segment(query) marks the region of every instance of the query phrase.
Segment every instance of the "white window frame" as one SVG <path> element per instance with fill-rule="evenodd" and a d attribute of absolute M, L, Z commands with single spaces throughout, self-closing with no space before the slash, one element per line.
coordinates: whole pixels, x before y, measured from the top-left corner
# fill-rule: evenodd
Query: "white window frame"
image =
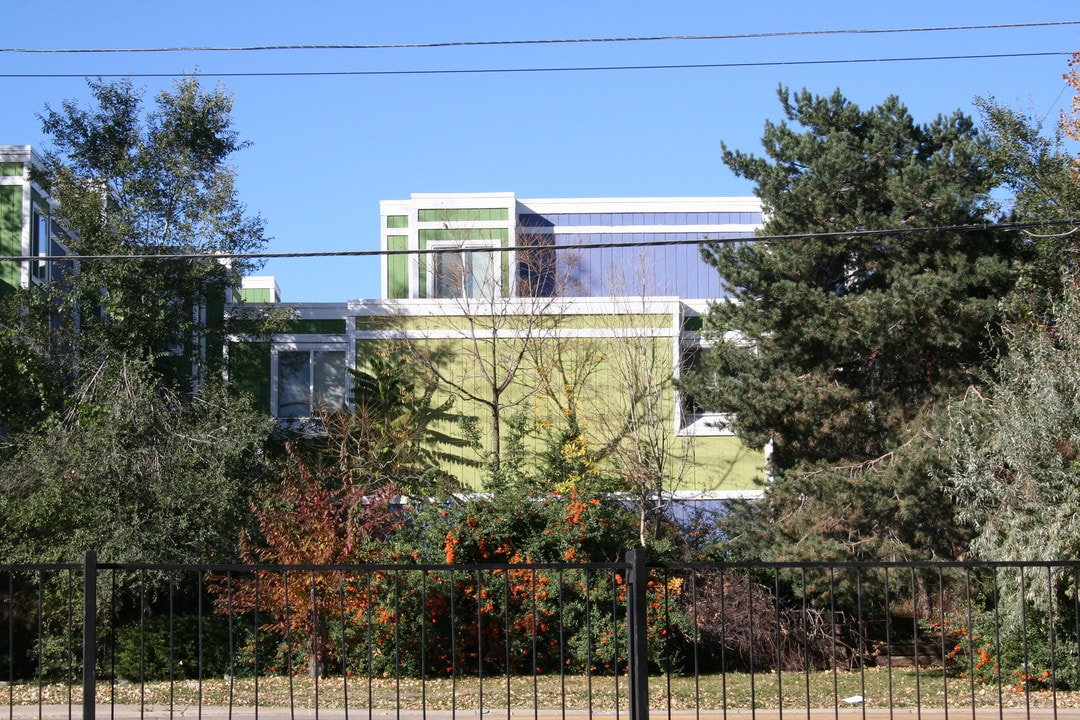
<path fill-rule="evenodd" d="M 437 276 L 441 253 L 433 252 L 428 260 L 426 283 L 428 298 L 443 300 L 460 300 L 464 299 L 489 300 L 503 297 L 502 286 L 501 248 L 494 241 L 477 239 L 463 241 L 445 240 L 429 241 L 428 248 L 434 251 L 458 251 L 462 258 L 482 254 L 477 248 L 486 250 L 489 257 L 490 277 L 486 278 L 480 295 L 457 294 L 450 296 L 441 296 L 437 294 Z M 485 293 L 489 288 L 493 292 L 489 294 Z M 469 252 L 460 252 L 468 248 Z"/>
<path fill-rule="evenodd" d="M 270 402 L 271 416 L 279 422 L 302 421 L 311 419 L 311 413 L 302 417 L 283 417 L 280 412 L 280 354 L 304 352 L 309 353 L 309 368 L 313 367 L 311 363 L 311 352 L 340 352 L 343 357 L 344 368 L 343 406 L 347 407 L 351 392 L 351 374 L 348 372 L 353 361 L 348 352 L 348 345 L 343 342 L 274 342 L 271 346 L 270 372 L 271 376 L 270 391 Z M 313 371 L 309 377 L 308 392 L 309 411 L 315 404 L 315 377 Z"/>

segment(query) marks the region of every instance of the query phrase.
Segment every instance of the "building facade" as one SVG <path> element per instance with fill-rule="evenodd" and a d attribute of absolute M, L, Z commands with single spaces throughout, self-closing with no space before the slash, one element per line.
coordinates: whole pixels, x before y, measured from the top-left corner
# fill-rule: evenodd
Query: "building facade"
<path fill-rule="evenodd" d="M 605 450 L 612 472 L 636 472 L 620 462 L 620 450 L 648 446 L 671 494 L 715 498 L 758 494 L 764 474 L 764 452 L 747 447 L 726 428 L 724 416 L 702 413 L 676 382 L 703 351 L 698 331 L 709 302 L 724 299 L 720 279 L 700 255 L 700 243 L 749 237 L 761 223 L 761 208 L 756 198 L 626 198 L 518 200 L 512 193 L 420 194 L 380 203 L 382 297 L 338 303 L 287 304 L 293 315 L 286 330 L 269 338 L 236 337 L 229 350 L 230 382 L 251 394 L 265 410 L 282 422 L 302 422 L 325 408 L 346 408 L 351 395 L 350 374 L 376 346 L 397 346 L 418 357 L 441 357 L 429 370 L 439 376 L 439 391 L 455 397 L 457 411 L 475 420 L 479 440 L 473 456 L 450 468 L 467 488 L 483 489 L 483 474 L 474 467 L 498 449 L 514 417 L 540 429 L 557 427 L 572 405 L 594 446 Z"/>
<path fill-rule="evenodd" d="M 68 245 L 69 235 L 55 218 L 54 205 L 48 195 L 31 177 L 32 169 L 41 165 L 41 160 L 30 146 L 0 145 L 0 257 L 21 258 L 26 260 L 0 260 L 0 294 L 14 289 L 46 284 L 60 279 L 63 275 L 74 271 L 74 263 L 47 259 L 71 255 Z"/>

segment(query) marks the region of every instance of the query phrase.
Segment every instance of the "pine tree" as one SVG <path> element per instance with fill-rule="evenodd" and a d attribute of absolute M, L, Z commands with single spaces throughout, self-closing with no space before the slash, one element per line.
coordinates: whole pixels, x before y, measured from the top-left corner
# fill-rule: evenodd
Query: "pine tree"
<path fill-rule="evenodd" d="M 995 211 L 989 193 L 994 183 L 984 144 L 971 119 L 958 112 L 918 125 L 896 97 L 864 111 L 837 92 L 827 97 L 778 90 L 786 121 L 766 124 L 763 139 L 766 158 L 724 148 L 724 161 L 736 174 L 754 182 L 765 213 L 764 236 L 805 235 L 797 238 L 708 246 L 703 252 L 724 280 L 729 297 L 710 308 L 705 331 L 714 344 L 689 384 L 696 397 L 710 409 L 735 414 L 734 428 L 745 440 L 759 447 L 771 442 L 770 479 L 763 501 L 733 511 L 729 531 L 743 542 L 740 550 L 757 556 L 808 559 L 937 557 L 954 555 L 964 538 L 953 526 L 950 506 L 932 471 L 942 462 L 934 431 L 947 399 L 972 383 L 971 369 L 983 362 L 994 339 L 1000 299 L 1013 285 L 1018 244 L 1012 237 L 983 230 L 962 231 L 949 228 L 986 223 Z"/>

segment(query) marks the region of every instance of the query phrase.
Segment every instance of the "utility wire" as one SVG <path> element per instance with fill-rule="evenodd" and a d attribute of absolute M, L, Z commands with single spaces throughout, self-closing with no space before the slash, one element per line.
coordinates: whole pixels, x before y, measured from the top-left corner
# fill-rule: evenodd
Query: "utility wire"
<path fill-rule="evenodd" d="M 800 240 L 823 240 L 849 238 L 888 237 L 954 232 L 1007 231 L 1025 231 L 1030 229 L 1063 226 L 1080 227 L 1080 218 L 1017 223 L 987 223 L 871 230 L 861 230 L 773 235 L 751 235 L 727 238 L 701 238 L 681 240 L 658 240 L 624 241 L 597 244 L 593 243 L 582 243 L 551 245 L 517 245 L 501 247 L 485 246 L 471 246 L 397 250 L 362 250 L 242 253 L 189 252 L 92 255 L 19 256 L 0 256 L 0 261 L 41 262 L 164 260 L 238 260 L 261 259 L 390 256 L 401 255 L 429 255 L 443 253 L 457 253 L 589 249 L 604 249 L 608 248 L 689 245 L 720 245 L 753 242 L 786 242 Z M 1061 237 L 1061 235 L 1031 237 Z"/>
<path fill-rule="evenodd" d="M 923 56 L 849 59 L 708 63 L 694 64 L 583 66 L 522 68 L 437 69 L 401 70 L 321 71 L 189 72 L 136 73 L 0 73 L 0 78 L 45 79 L 94 77 L 99 78 L 240 77 L 300 77 L 442 75 L 532 73 L 699 69 L 831 65 L 989 59 L 1024 58 L 1073 55 L 1073 51 L 1049 51 L 1043 52 Z"/>
<path fill-rule="evenodd" d="M 675 35 L 624 37 L 466 41 L 452 41 L 421 43 L 372 44 L 265 45 L 231 47 L 227 46 L 191 46 L 130 48 L 0 48 L 0 52 L 16 53 L 59 54 L 94 53 L 98 54 L 125 53 L 216 52 L 327 50 L 368 50 L 495 46 L 612 43 L 754 39 L 806 36 L 855 35 L 891 34 L 1052 27 L 1080 25 L 1080 20 L 1026 23 L 918 27 L 883 29 L 844 29 L 725 34 L 715 35 Z"/>

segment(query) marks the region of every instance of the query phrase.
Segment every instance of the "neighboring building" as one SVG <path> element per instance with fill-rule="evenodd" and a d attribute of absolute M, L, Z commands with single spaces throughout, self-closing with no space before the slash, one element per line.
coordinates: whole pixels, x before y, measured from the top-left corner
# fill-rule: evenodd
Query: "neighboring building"
<path fill-rule="evenodd" d="M 598 443 L 629 442 L 633 416 L 649 417 L 650 440 L 671 454 L 669 490 L 681 495 L 718 498 L 759 494 L 764 454 L 746 447 L 723 426 L 723 417 L 701 413 L 673 382 L 701 353 L 698 331 L 708 302 L 724 297 L 716 270 L 700 259 L 699 242 L 751 236 L 761 224 L 761 206 L 756 198 L 626 198 L 517 200 L 511 192 L 480 194 L 422 194 L 381 203 L 382 298 L 333 303 L 288 303 L 294 317 L 286 331 L 269 338 L 235 337 L 229 349 L 230 383 L 250 394 L 269 413 L 284 423 L 310 417 L 320 407 L 345 407 L 351 392 L 349 372 L 376 343 L 397 342 L 419 353 L 438 348 L 448 354 L 442 387 L 460 397 L 456 409 L 475 418 L 484 438 L 479 456 L 490 451 L 490 411 L 466 396 L 490 393 L 493 374 L 502 372 L 508 388 L 502 397 L 507 413 L 527 408 L 539 424 L 557 421 L 565 378 L 555 372 L 576 374 L 581 386 L 575 399 Z M 479 471 L 464 464 L 454 470 L 467 486 L 481 488 Z M 636 398 L 627 388 L 640 383 Z"/>
<path fill-rule="evenodd" d="M 43 167 L 42 158 L 29 145 L 0 145 L 0 257 L 20 259 L 0 260 L 0 297 L 20 289 L 50 286 L 64 288 L 64 277 L 70 278 L 79 270 L 70 243 L 74 236 L 61 222 L 56 201 L 32 177 L 32 171 Z M 163 359 L 161 365 L 182 382 L 200 382 L 206 372 L 220 372 L 224 350 L 224 307 L 235 299 L 235 288 L 214 282 L 190 309 L 195 323 L 185 335 L 177 338 L 171 358 Z M 278 302 L 280 297 L 272 278 L 249 278 L 253 301 Z M 86 316 L 87 307 L 71 316 L 70 327 L 78 332 Z M 53 319 L 60 320 L 59 309 Z M 101 317 L 99 308 L 94 314 Z"/>
<path fill-rule="evenodd" d="M 590 297 L 635 296 L 673 296 L 685 299 L 716 299 L 723 293 L 715 270 L 701 259 L 697 241 L 746 237 L 762 224 L 760 200 L 750 197 L 549 199 L 517 200 L 512 193 L 479 194 L 413 194 L 410 199 L 380 202 L 382 265 L 382 298 L 449 298 L 462 294 L 462 289 L 445 282 L 465 269 L 471 283 L 464 293 L 479 293 L 481 284 L 489 283 L 498 295 L 543 294 Z M 509 246 L 512 238 L 518 246 L 536 246 L 525 259 L 517 253 L 480 252 Z M 511 278 L 516 278 L 517 288 L 511 287 Z"/>
<path fill-rule="evenodd" d="M 0 145 L 0 257 L 23 257 L 25 261 L 0 260 L 0 294 L 19 288 L 27 288 L 34 284 L 47 284 L 74 270 L 74 262 L 42 261 L 47 257 L 62 257 L 71 254 L 67 246 L 69 235 L 54 218 L 54 206 L 46 192 L 31 179 L 31 168 L 41 166 L 41 160 L 30 146 L 16 146 Z"/>
<path fill-rule="evenodd" d="M 282 294 L 274 276 L 249 276 L 241 278 L 240 301 L 247 303 L 280 303 Z"/>

